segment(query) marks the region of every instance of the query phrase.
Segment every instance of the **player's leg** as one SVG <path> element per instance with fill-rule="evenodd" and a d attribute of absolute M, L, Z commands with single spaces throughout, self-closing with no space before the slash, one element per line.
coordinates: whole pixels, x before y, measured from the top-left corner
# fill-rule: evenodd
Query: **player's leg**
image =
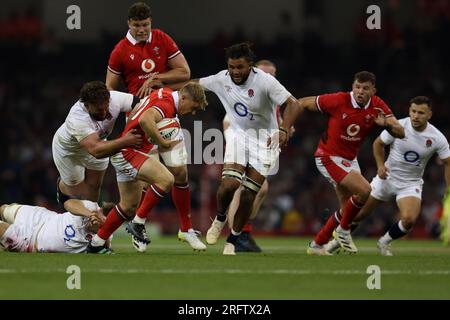
<path fill-rule="evenodd" d="M 244 226 L 241 234 L 239 237 L 235 247 L 236 252 L 261 252 L 262 250 L 257 244 L 252 235 L 252 224 L 258 213 L 267 195 L 269 186 L 267 178 L 262 185 L 260 191 L 257 193 L 254 201 L 251 215 L 248 221 Z"/>
<path fill-rule="evenodd" d="M 16 215 L 18 211 L 18 209 L 22 206 L 19 204 L 14 203 L 12 204 L 6 204 L 1 206 L 0 209 L 0 220 L 9 224 L 13 224 L 15 221 Z"/>
<path fill-rule="evenodd" d="M 133 235 L 133 243 L 138 251 L 145 251 L 147 245 L 150 241 L 146 235 L 145 224 L 148 214 L 172 188 L 174 182 L 174 178 L 167 168 L 154 158 L 149 156 L 140 167 L 137 174 L 136 178 L 149 185 L 143 201 L 139 207 L 141 192 L 139 189 L 139 200 L 135 204 L 138 208 L 135 216 L 131 222 L 127 226 L 127 230 Z M 134 201 L 138 198 L 136 194 L 136 199 L 132 199 Z"/>
<path fill-rule="evenodd" d="M 105 245 L 106 242 L 117 229 L 126 221 L 131 220 L 140 201 L 142 184 L 136 180 L 131 180 L 129 181 L 118 181 L 118 186 L 120 197 L 120 202 L 109 211 L 105 221 L 93 238 L 87 249 L 87 253 L 109 253 L 109 252 Z"/>
<path fill-rule="evenodd" d="M 342 209 L 342 218 L 340 224 L 335 231 L 335 237 L 343 249 L 351 253 L 356 253 L 357 249 L 351 237 L 351 225 L 354 219 L 363 206 L 370 194 L 371 188 L 367 180 L 358 172 L 351 170 L 342 180 L 340 184 L 350 191 L 353 194 Z"/>
<path fill-rule="evenodd" d="M 332 236 L 335 229 L 340 223 L 342 217 L 341 214 L 341 209 L 338 209 L 330 215 L 327 221 L 323 227 L 319 231 L 316 235 L 314 240 L 309 244 L 307 251 L 308 254 L 327 255 L 325 252 L 331 253 L 329 249 L 324 247 L 328 242 Z M 343 186 L 336 185 L 335 190 L 336 195 L 340 204 L 340 208 L 342 208 L 350 197 L 352 195 L 350 191 Z"/>
<path fill-rule="evenodd" d="M 235 254 L 235 245 L 242 230 L 252 213 L 255 198 L 266 178 L 260 174 L 258 170 L 249 165 L 245 173 L 245 178 L 242 184 L 243 188 L 241 192 L 239 206 L 235 215 L 231 232 L 227 239 L 223 253 L 226 255 L 231 255 Z"/>
<path fill-rule="evenodd" d="M 225 163 L 222 172 L 222 179 L 217 192 L 217 214 L 206 234 L 206 240 L 208 244 L 216 244 L 218 239 L 226 223 L 227 215 L 227 211 L 237 189 L 240 187 L 245 170 L 245 167 L 236 163 Z"/>
<path fill-rule="evenodd" d="M 7 234 L 7 231 L 10 226 L 10 224 L 4 221 L 0 221 L 0 245 L 1 245 L 6 249 L 8 249 L 8 244 L 7 237 L 4 235 Z"/>
<path fill-rule="evenodd" d="M 178 213 L 180 220 L 180 229 L 178 233 L 178 238 L 182 241 L 186 242 L 195 250 L 206 250 L 206 245 L 202 243 L 198 236 L 200 233 L 193 229 L 191 217 L 191 198 L 190 187 L 188 181 L 187 159 L 188 157 L 185 145 L 184 140 L 180 140 L 167 151 L 160 150 L 160 154 L 163 161 L 168 169 L 174 176 L 174 185 L 172 188 L 172 198 Z"/>
<path fill-rule="evenodd" d="M 413 196 L 408 196 L 397 199 L 397 204 L 399 208 L 400 212 L 400 220 L 392 225 L 388 231 L 379 239 L 377 245 L 379 249 L 381 254 L 385 256 L 392 256 L 392 253 L 390 249 L 390 243 L 394 240 L 402 237 L 409 233 L 417 220 L 421 210 L 421 199 L 417 197 Z"/>
<path fill-rule="evenodd" d="M 101 188 L 106 170 L 95 170 L 86 168 L 85 173 L 85 180 L 86 188 L 87 189 L 83 190 L 82 199 L 87 199 L 98 203 L 100 195 Z"/>

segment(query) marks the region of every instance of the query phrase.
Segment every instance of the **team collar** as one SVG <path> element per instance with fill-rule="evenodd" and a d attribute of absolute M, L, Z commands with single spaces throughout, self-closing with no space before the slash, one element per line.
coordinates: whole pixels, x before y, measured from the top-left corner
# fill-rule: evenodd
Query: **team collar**
<path fill-rule="evenodd" d="M 139 42 L 131 35 L 130 31 L 129 30 L 126 35 L 127 40 L 132 44 L 135 45 Z M 149 37 L 147 41 L 147 43 L 151 43 L 152 37 L 152 33 L 150 30 L 150 34 Z"/>
<path fill-rule="evenodd" d="M 354 97 L 354 95 L 352 91 L 350 92 L 351 100 L 351 101 L 353 108 L 360 109 L 361 109 L 361 108 Z M 369 106 L 371 102 L 371 98 L 370 98 L 366 105 L 365 104 L 364 109 L 367 109 Z"/>

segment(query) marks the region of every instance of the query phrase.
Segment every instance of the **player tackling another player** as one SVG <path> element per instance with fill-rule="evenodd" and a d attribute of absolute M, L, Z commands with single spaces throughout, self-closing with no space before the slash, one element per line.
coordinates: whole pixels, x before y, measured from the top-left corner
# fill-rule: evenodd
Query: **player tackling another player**
<path fill-rule="evenodd" d="M 128 224 L 127 229 L 133 236 L 133 244 L 138 251 L 145 251 L 150 241 L 147 236 L 145 226 L 147 214 L 172 188 L 174 181 L 174 177 L 166 167 L 154 158 L 148 155 L 154 144 L 158 144 L 162 151 L 161 155 L 166 155 L 169 161 L 174 161 L 181 156 L 176 146 L 181 140 L 169 142 L 162 138 L 157 128 L 156 124 L 164 118 L 173 118 L 178 114 L 182 116 L 190 113 L 194 114 L 198 110 L 204 110 L 207 104 L 206 98 L 203 89 L 197 83 L 189 82 L 178 91 L 173 91 L 168 88 L 161 88 L 151 93 L 130 115 L 129 120 L 123 132 L 122 136 L 134 130 L 145 137 L 143 142 L 138 148 L 124 148 L 110 159 L 117 173 L 117 179 L 120 196 L 120 203 L 110 211 L 105 222 L 93 239 L 88 248 L 88 252 L 97 253 L 104 250 L 104 243 L 124 221 L 134 219 Z M 193 230 L 189 230 L 184 236 L 190 237 L 195 250 L 203 250 L 207 247 L 200 241 Z M 150 186 L 141 205 L 142 188 L 146 185 Z"/>

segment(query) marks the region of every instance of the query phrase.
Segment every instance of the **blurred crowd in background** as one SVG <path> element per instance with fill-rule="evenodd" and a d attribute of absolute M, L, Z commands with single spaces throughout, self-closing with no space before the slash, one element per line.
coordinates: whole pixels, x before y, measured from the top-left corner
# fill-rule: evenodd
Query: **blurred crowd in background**
<path fill-rule="evenodd" d="M 409 99 L 418 95 L 427 95 L 432 99 L 434 116 L 430 121 L 448 137 L 450 132 L 450 60 L 450 44 L 447 40 L 450 33 L 450 1 L 416 1 L 416 15 L 404 26 L 400 27 L 396 20 L 396 11 L 391 8 L 383 8 L 382 30 L 367 30 L 365 12 L 354 27 L 352 41 L 338 44 L 327 41 L 327 33 L 322 31 L 320 7 L 314 5 L 314 1 L 308 1 L 305 14 L 310 22 L 300 33 L 292 27 L 293 16 L 287 11 L 279 12 L 279 35 L 270 41 L 262 41 L 258 35 L 247 34 L 244 27 L 237 25 L 234 32 L 217 31 L 206 45 L 177 42 L 176 34 L 171 34 L 189 62 L 193 78 L 207 76 L 225 68 L 224 48 L 240 41 L 251 41 L 258 58 L 271 60 L 277 65 L 279 81 L 297 98 L 324 93 L 350 90 L 353 74 L 358 71 L 369 70 L 377 75 L 378 95 L 386 101 L 399 119 L 408 116 Z M 2 17 L 0 24 L 0 39 L 2 56 L 0 64 L 0 151 L 0 202 L 6 203 L 14 202 L 39 205 L 57 210 L 55 191 L 58 173 L 52 161 L 51 144 L 53 134 L 63 122 L 70 108 L 78 98 L 79 91 L 83 83 L 92 80 L 104 80 L 110 51 L 125 33 L 113 34 L 105 31 L 99 43 L 76 44 L 66 43 L 55 36 L 53 31 L 45 28 L 38 8 L 31 7 L 25 10 Z M 315 166 L 313 155 L 327 121 L 322 114 L 305 113 L 296 125 L 296 131 L 287 148 L 282 151 L 279 174 L 269 178 L 270 186 L 269 194 L 254 224 L 254 232 L 296 235 L 310 235 L 318 230 L 328 214 L 338 206 L 332 187 L 319 173 Z M 438 222 L 445 185 L 442 167 L 434 157 L 430 161 L 424 177 L 423 208 L 421 218 L 411 236 L 436 237 L 438 230 Z M 215 195 L 220 177 L 220 165 L 189 165 L 194 220 L 209 214 L 215 215 Z M 372 216 L 359 227 L 358 234 L 369 236 L 381 235 L 396 218 L 397 211 L 395 202 L 378 207 Z M 203 130 L 210 128 L 221 128 L 224 111 L 215 95 L 207 94 L 210 103 L 206 112 L 182 119 L 183 127 L 192 130 L 193 121 L 202 121 Z M 161 223 L 163 232 L 175 232 L 178 228 L 176 214 L 170 199 L 166 199 L 149 219 Z M 360 166 L 365 177 L 370 181 L 377 172 L 370 147 L 379 129 L 366 142 L 359 155 Z M 104 200 L 117 201 L 118 195 L 113 168 L 109 168 L 103 190 Z M 122 118 L 116 125 L 116 135 L 123 126 Z"/>

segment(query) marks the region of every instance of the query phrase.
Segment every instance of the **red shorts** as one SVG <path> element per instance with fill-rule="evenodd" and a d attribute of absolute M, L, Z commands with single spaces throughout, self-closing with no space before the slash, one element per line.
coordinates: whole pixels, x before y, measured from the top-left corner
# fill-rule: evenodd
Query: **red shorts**
<path fill-rule="evenodd" d="M 142 165 L 149 157 L 149 155 L 141 152 L 134 149 L 123 149 L 118 153 L 111 157 L 111 162 L 114 167 L 116 171 L 117 179 L 118 182 L 131 181 L 136 179 L 139 170 Z"/>
<path fill-rule="evenodd" d="M 322 156 L 320 157 L 315 157 L 316 165 L 323 176 L 331 183 L 335 186 L 341 182 L 350 171 L 354 170 L 360 173 L 360 168 L 356 158 L 353 160 L 349 160 L 341 157 L 335 156 Z"/>

